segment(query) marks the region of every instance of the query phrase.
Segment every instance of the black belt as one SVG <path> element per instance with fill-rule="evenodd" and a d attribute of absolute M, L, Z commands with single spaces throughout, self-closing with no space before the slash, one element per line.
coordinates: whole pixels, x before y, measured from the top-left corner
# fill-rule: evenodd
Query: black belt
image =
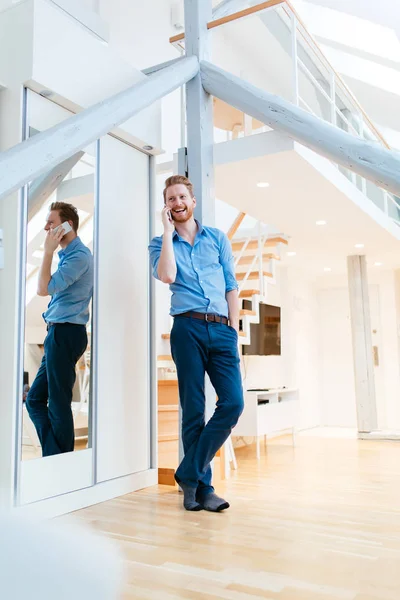
<path fill-rule="evenodd" d="M 181 313 L 174 317 L 180 317 L 193 318 L 203 320 L 209 322 L 214 322 L 221 323 L 227 325 L 230 323 L 227 317 L 222 316 L 215 314 L 206 313 L 202 313 L 191 311 L 187 311 L 189 312 Z"/>
<path fill-rule="evenodd" d="M 86 327 L 85 325 L 73 323 L 65 322 L 46 322 L 47 328 L 48 331 L 50 327 L 55 326 L 63 326 L 82 327 Z"/>

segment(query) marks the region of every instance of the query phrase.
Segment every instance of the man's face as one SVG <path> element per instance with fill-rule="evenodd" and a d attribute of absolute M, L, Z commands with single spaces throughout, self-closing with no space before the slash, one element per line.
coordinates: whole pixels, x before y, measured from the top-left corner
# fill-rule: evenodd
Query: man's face
<path fill-rule="evenodd" d="M 62 224 L 59 213 L 57 210 L 53 210 L 55 211 L 50 211 L 48 215 L 46 220 L 46 224 L 44 228 L 46 232 L 47 231 L 51 229 L 53 229 Z"/>
<path fill-rule="evenodd" d="M 196 199 L 191 197 L 190 192 L 184 184 L 177 184 L 167 188 L 166 195 L 166 206 L 170 209 L 173 220 L 178 223 L 183 223 L 189 220 L 193 215 L 194 208 L 196 205 Z"/>

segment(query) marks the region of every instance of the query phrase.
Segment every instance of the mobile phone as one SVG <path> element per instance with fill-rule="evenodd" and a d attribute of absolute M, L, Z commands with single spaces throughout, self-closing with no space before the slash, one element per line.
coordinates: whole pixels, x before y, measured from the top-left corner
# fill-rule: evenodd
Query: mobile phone
<path fill-rule="evenodd" d="M 72 227 L 71 226 L 68 222 L 65 222 L 53 229 L 53 233 L 55 233 L 61 228 L 65 229 L 64 230 L 64 235 L 65 235 L 71 231 L 72 231 Z"/>
<path fill-rule="evenodd" d="M 173 218 L 171 210 L 169 210 L 167 214 L 168 214 L 168 217 L 171 222 L 173 221 Z"/>

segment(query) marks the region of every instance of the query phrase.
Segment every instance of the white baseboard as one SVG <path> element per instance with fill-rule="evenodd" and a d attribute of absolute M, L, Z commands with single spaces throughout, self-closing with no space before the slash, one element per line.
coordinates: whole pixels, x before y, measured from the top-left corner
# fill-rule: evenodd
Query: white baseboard
<path fill-rule="evenodd" d="M 400 431 L 380 430 L 382 431 L 362 432 L 358 432 L 358 439 L 364 440 L 368 440 L 399 441 L 400 439 Z"/>
<path fill-rule="evenodd" d="M 149 470 L 104 482 L 88 488 L 65 494 L 12 509 L 18 514 L 40 519 L 45 519 L 57 517 L 96 504 L 158 484 L 158 469 L 149 469 Z"/>

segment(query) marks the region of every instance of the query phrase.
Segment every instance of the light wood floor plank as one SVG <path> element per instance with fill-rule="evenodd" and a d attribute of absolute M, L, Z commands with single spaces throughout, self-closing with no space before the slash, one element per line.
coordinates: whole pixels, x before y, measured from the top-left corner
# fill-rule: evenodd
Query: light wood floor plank
<path fill-rule="evenodd" d="M 240 469 L 228 480 L 220 483 L 217 491 L 230 499 L 231 508 L 223 514 L 185 512 L 181 506 L 181 497 L 176 488 L 157 486 L 78 512 L 66 519 L 88 523 L 95 530 L 115 540 L 125 554 L 127 579 L 122 600 L 140 599 L 165 600 L 400 600 L 400 447 L 398 443 L 300 436 L 295 450 L 289 437 L 269 441 L 259 461 L 255 459 L 255 448 L 251 446 L 236 450 Z"/>

